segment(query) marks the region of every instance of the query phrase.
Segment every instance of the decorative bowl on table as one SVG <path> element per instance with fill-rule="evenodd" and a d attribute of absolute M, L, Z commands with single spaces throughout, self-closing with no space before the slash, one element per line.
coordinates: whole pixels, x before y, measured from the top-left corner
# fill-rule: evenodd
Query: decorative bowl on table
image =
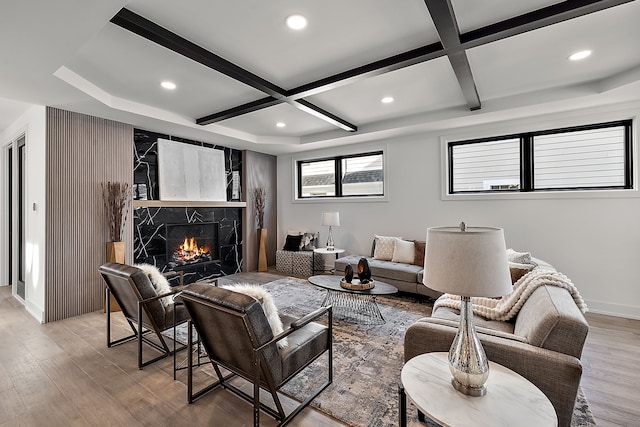
<path fill-rule="evenodd" d="M 354 279 L 350 282 L 346 282 L 343 277 L 340 281 L 340 287 L 351 290 L 366 290 L 374 288 L 375 284 L 373 280 L 369 279 L 366 283 L 362 283 L 359 279 Z"/>

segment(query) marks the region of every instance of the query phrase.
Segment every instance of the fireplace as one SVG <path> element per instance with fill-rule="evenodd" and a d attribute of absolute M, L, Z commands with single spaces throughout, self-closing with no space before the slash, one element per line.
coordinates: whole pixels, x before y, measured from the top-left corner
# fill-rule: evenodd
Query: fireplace
<path fill-rule="evenodd" d="M 188 266 L 199 265 L 219 260 L 218 223 L 214 222 L 205 222 L 201 223 L 173 224 L 166 224 L 166 254 L 167 266 L 169 269 L 178 270 Z"/>

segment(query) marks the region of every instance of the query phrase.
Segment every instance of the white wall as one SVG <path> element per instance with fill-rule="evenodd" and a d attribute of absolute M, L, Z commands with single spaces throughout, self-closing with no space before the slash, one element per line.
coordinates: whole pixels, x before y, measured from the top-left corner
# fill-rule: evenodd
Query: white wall
<path fill-rule="evenodd" d="M 26 137 L 25 141 L 26 153 L 26 169 L 27 173 L 26 182 L 26 258 L 25 307 L 40 322 L 44 321 L 45 293 L 44 273 L 45 263 L 45 201 L 46 133 L 46 119 L 44 106 L 33 106 L 2 133 L 0 141 L 4 145 L 24 133 Z M 6 228 L 2 227 L 2 241 L 7 241 Z M 6 187 L 6 173 L 1 175 L 2 187 Z M 14 182 L 17 182 L 17 167 L 15 169 Z M 6 260 L 6 255 L 2 251 L 2 259 Z M 34 211 L 33 207 L 35 202 L 37 206 Z M 15 265 L 13 271 L 18 271 Z M 17 261 L 17 255 L 13 259 Z M 17 153 L 17 148 L 13 151 Z"/>
<path fill-rule="evenodd" d="M 578 198 L 564 194 L 539 198 L 505 198 L 474 200 L 442 200 L 443 169 L 441 148 L 442 140 L 488 136 L 537 129 L 552 128 L 636 117 L 639 105 L 623 105 L 550 117 L 543 117 L 464 129 L 455 129 L 339 148 L 278 157 L 278 247 L 282 246 L 287 229 L 321 230 L 321 243 L 326 240 L 327 230 L 319 225 L 321 211 L 340 211 L 341 226 L 333 229 L 335 246 L 345 248 L 350 254 L 368 254 L 374 234 L 401 236 L 405 238 L 424 240 L 427 228 L 433 226 L 456 225 L 463 220 L 470 226 L 495 226 L 504 228 L 507 246 L 548 261 L 575 283 L 592 311 L 607 314 L 640 319 L 640 275 L 637 270 L 640 253 L 640 199 L 636 190 L 622 194 L 592 194 L 580 193 Z M 295 160 L 374 150 L 385 146 L 388 201 L 374 202 L 334 201 L 293 202 L 293 167 Z M 640 165 L 634 146 L 636 168 Z M 634 182 L 638 185 L 637 172 Z"/>

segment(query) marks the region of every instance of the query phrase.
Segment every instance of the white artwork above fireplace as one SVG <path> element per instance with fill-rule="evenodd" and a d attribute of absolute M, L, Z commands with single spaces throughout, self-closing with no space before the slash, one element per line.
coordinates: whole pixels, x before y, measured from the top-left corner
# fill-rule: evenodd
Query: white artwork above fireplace
<path fill-rule="evenodd" d="M 158 175 L 160 200 L 183 201 L 227 201 L 224 151 L 212 148 L 198 146 L 159 138 L 157 142 L 158 152 Z"/>

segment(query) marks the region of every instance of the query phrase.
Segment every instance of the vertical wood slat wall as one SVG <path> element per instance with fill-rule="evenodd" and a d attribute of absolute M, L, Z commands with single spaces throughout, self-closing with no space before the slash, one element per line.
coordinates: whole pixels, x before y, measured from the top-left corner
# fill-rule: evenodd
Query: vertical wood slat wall
<path fill-rule="evenodd" d="M 105 248 L 108 237 L 104 215 L 101 183 L 111 181 L 133 183 L 133 129 L 131 125 L 48 107 L 47 111 L 46 172 L 46 252 L 45 285 L 45 323 L 75 316 L 102 309 L 104 297 L 103 283 L 97 271 L 98 267 L 105 262 Z M 133 238 L 133 225 L 132 212 L 128 211 L 125 234 L 127 264 L 132 262 Z"/>

